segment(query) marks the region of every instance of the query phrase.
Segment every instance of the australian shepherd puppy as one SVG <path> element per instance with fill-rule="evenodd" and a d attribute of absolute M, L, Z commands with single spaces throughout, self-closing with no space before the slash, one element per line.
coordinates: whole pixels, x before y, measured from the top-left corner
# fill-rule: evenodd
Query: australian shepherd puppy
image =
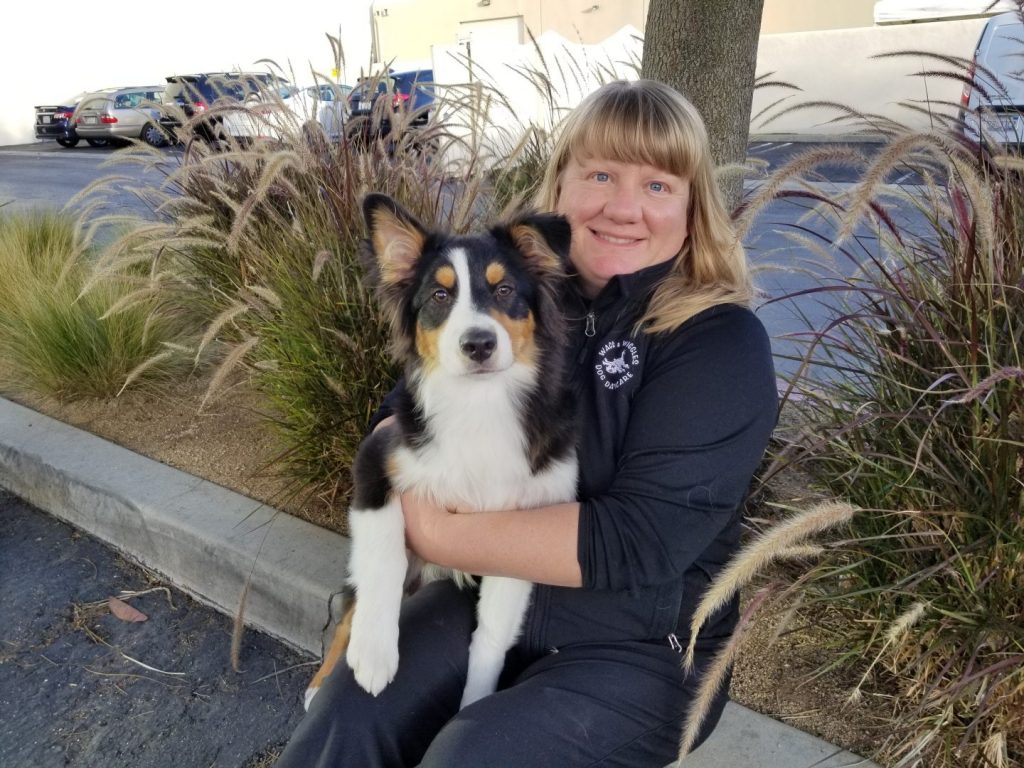
<path fill-rule="evenodd" d="M 377 696 L 393 679 L 399 664 L 399 611 L 406 583 L 449 577 L 464 585 L 473 580 L 467 575 L 421 561 L 407 552 L 399 493 L 413 489 L 458 512 L 529 508 L 573 500 L 576 494 L 577 465 L 573 427 L 574 410 L 566 382 L 565 323 L 558 303 L 571 234 L 567 221 L 556 215 L 525 215 L 478 235 L 452 236 L 429 230 L 387 196 L 370 194 L 363 203 L 368 235 L 365 245 L 380 304 L 391 322 L 393 351 L 404 368 L 405 381 L 396 398 L 395 421 L 376 430 L 360 446 L 353 469 L 355 487 L 349 517 L 352 542 L 348 578 L 356 593 L 349 634 L 344 621 L 323 664 L 306 693 L 307 706 L 347 644 L 346 660 L 361 687 Z M 487 576 L 479 580 L 478 625 L 472 637 L 462 707 L 494 691 L 507 652 L 519 635 L 533 585 L 516 579 Z"/>

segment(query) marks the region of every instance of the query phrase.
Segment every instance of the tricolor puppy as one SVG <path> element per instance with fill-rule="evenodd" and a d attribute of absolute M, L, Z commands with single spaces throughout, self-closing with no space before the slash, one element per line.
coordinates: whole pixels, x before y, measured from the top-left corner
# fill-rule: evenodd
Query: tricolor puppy
<path fill-rule="evenodd" d="M 405 384 L 396 397 L 396 422 L 375 431 L 361 444 L 353 469 L 355 488 L 349 519 L 351 533 L 350 582 L 357 592 L 349 639 L 344 624 L 306 695 L 307 706 L 348 642 L 346 659 L 361 687 L 377 696 L 393 679 L 399 664 L 398 641 L 399 613 L 404 587 L 409 581 L 451 578 L 464 585 L 472 581 L 467 575 L 422 562 L 407 552 L 399 493 L 411 488 L 458 512 L 530 508 L 575 499 L 577 479 L 573 409 L 566 382 L 565 325 L 558 299 L 568 253 L 570 228 L 562 216 L 529 214 L 479 235 L 451 236 L 429 230 L 385 195 L 369 195 L 363 205 L 369 236 L 365 244 L 375 273 L 378 300 L 391 321 L 393 351 L 404 368 Z M 533 585 L 516 579 L 489 576 L 481 578 L 477 625 L 469 651 L 469 668 L 462 707 L 494 691 L 508 649 L 517 641 Z"/>

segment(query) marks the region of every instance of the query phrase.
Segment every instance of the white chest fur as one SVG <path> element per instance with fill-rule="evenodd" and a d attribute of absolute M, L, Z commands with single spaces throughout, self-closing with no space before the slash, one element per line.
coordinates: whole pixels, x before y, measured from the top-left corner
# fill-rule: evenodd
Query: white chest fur
<path fill-rule="evenodd" d="M 443 381 L 433 379 L 422 382 L 421 397 L 430 416 L 427 422 L 428 439 L 419 447 L 402 447 L 395 456 L 398 472 L 395 482 L 402 491 L 413 488 L 434 498 L 438 503 L 459 509 L 480 511 L 532 507 L 575 499 L 577 468 L 575 453 L 550 463 L 536 474 L 531 470 L 520 411 L 531 372 L 524 368 L 504 372 L 501 376 L 469 379 L 453 377 Z"/>

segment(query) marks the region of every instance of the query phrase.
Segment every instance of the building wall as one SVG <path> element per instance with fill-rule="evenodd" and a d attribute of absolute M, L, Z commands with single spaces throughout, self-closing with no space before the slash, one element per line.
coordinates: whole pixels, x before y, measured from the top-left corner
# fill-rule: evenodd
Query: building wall
<path fill-rule="evenodd" d="M 761 35 L 795 32 L 802 32 L 874 26 L 873 18 L 874 0 L 765 0 L 762 18 Z"/>
<path fill-rule="evenodd" d="M 528 42 L 530 32 L 536 37 L 548 31 L 553 31 L 570 40 L 585 44 L 599 43 L 626 25 L 643 29 L 648 7 L 648 0 L 563 0 L 556 2 L 541 0 L 375 0 L 371 5 L 378 61 L 399 64 L 429 59 L 433 45 L 449 46 L 477 37 L 477 29 L 484 22 L 518 20 L 521 39 L 508 42 L 520 44 Z"/>
<path fill-rule="evenodd" d="M 755 91 L 752 107 L 751 136 L 756 139 L 820 139 L 862 131 L 873 132 L 871 125 L 847 118 L 839 108 L 811 107 L 784 112 L 787 107 L 814 102 L 829 102 L 917 129 L 929 129 L 932 119 L 919 108 L 928 104 L 936 114 L 954 115 L 963 85 L 955 79 L 917 73 L 943 68 L 920 56 L 874 58 L 878 54 L 907 50 L 931 51 L 969 59 L 985 22 L 984 18 L 923 24 L 844 29 L 764 35 L 760 40 L 756 72 L 775 72 L 773 79 L 788 82 L 800 88 L 795 94 L 775 87 Z M 459 105 L 476 86 L 490 96 L 486 101 L 491 126 L 480 135 L 477 121 L 457 109 L 444 120 L 449 127 L 462 126 L 466 146 L 493 147 L 496 158 L 517 144 L 530 124 L 549 131 L 563 114 L 609 77 L 634 78 L 638 73 L 628 64 L 642 56 L 642 41 L 625 30 L 596 45 L 581 45 L 548 31 L 535 44 L 484 49 L 474 60 L 475 77 L 452 51 L 458 46 L 434 48 L 434 73 L 439 82 L 454 84 L 443 89 Z M 533 87 L 538 78 L 530 73 L 540 73 L 551 90 Z M 455 162 L 463 160 L 455 153 L 447 158 Z"/>
<path fill-rule="evenodd" d="M 475 34 L 475 25 L 487 21 L 518 20 L 523 39 L 508 42 L 526 43 L 528 30 L 536 37 L 551 30 L 572 41 L 588 45 L 600 42 L 627 25 L 643 31 L 649 6 L 649 0 L 521 0 L 374 0 L 371 6 L 379 62 L 411 62 L 429 58 L 432 45 L 446 46 L 471 39 Z M 761 34 L 771 34 L 872 26 L 874 0 L 765 0 Z"/>
<path fill-rule="evenodd" d="M 757 73 L 774 72 L 773 79 L 793 84 L 802 89 L 758 119 L 757 114 L 788 93 L 779 89 L 758 89 L 753 96 L 751 136 L 800 135 L 808 137 L 847 133 L 857 125 L 851 121 L 832 122 L 840 115 L 839 110 L 823 108 L 803 109 L 776 117 L 784 105 L 817 101 L 838 102 L 864 113 L 873 113 L 919 129 L 929 129 L 929 116 L 903 104 L 930 105 L 937 113 L 954 114 L 960 98 L 963 83 L 953 79 L 917 74 L 949 68 L 925 57 L 913 56 L 873 58 L 877 55 L 903 51 L 928 51 L 970 60 L 986 19 L 976 19 L 767 35 L 760 38 L 757 61 Z"/>

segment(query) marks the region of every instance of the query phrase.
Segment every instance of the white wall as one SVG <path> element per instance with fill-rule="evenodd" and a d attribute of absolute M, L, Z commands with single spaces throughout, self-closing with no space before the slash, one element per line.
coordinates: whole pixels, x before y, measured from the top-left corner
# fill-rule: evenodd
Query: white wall
<path fill-rule="evenodd" d="M 259 3 L 244 4 L 189 0 L 167 3 L 119 3 L 100 5 L 60 0 L 45 2 L 9 0 L 0 21 L 0 73 L 0 145 L 33 142 L 34 104 L 53 104 L 82 91 L 115 86 L 163 83 L 166 76 L 177 73 L 266 68 L 253 63 L 266 57 L 285 67 L 290 60 L 299 83 L 311 82 L 310 65 L 329 76 L 333 65 L 332 50 L 324 34 L 342 35 L 347 63 L 342 82 L 354 82 L 361 66 L 367 67 L 370 57 L 369 0 L 298 0 L 278 5 Z"/>
<path fill-rule="evenodd" d="M 929 122 L 926 116 L 898 106 L 901 101 L 959 102 L 962 86 L 960 82 L 938 77 L 918 77 L 912 73 L 949 69 L 946 65 L 920 57 L 873 59 L 873 55 L 909 50 L 939 53 L 968 59 L 972 56 L 986 19 L 965 20 L 771 35 L 762 36 L 759 46 L 757 74 L 774 72 L 772 79 L 789 82 L 803 89 L 785 102 L 818 101 L 840 102 L 863 112 L 877 113 L 913 127 L 926 128 Z M 754 134 L 836 134 L 850 131 L 850 123 L 828 123 L 840 113 L 832 110 L 795 111 L 767 124 L 755 119 L 750 127 Z M 752 116 L 787 93 L 776 88 L 755 91 Z"/>
<path fill-rule="evenodd" d="M 493 128 L 482 134 L 466 121 L 474 111 L 455 111 L 443 121 L 470 146 L 483 144 L 485 161 L 490 148 L 493 157 L 502 158 L 518 142 L 527 126 L 532 125 L 548 130 L 570 109 L 605 80 L 619 78 L 634 79 L 638 76 L 642 45 L 639 31 L 628 25 L 600 44 L 586 45 L 575 43 L 550 30 L 536 39 L 536 44 L 510 45 L 474 44 L 472 48 L 472 68 L 466 56 L 466 48 L 459 45 L 435 45 L 432 49 L 433 70 L 436 82 L 457 85 L 442 89 L 449 100 L 458 104 L 472 92 L 469 84 L 476 82 L 491 86 L 481 94 L 490 97 L 488 124 Z M 446 154 L 446 158 L 455 168 L 467 155 L 456 144 Z M 550 97 L 538 90 L 539 78 L 531 73 L 543 72 L 553 88 Z M 543 65 L 537 51 L 539 47 L 544 59 Z"/>

